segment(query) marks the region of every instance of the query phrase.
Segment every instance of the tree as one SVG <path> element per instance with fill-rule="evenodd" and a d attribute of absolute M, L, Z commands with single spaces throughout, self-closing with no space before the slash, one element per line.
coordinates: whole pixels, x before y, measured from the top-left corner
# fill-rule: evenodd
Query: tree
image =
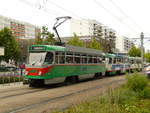
<path fill-rule="evenodd" d="M 85 43 L 81 40 L 80 40 L 78 36 L 74 33 L 74 35 L 68 42 L 69 45 L 71 45 L 83 47 L 85 46 Z"/>
<path fill-rule="evenodd" d="M 11 30 L 7 28 L 3 28 L 5 29 L 0 30 L 0 46 L 3 46 L 5 49 L 5 55 L 0 57 L 0 60 L 3 60 L 7 62 L 10 60 L 14 60 L 16 62 L 19 60 L 20 56 L 20 49 L 18 45 L 18 43 L 16 39 L 13 35 Z"/>
<path fill-rule="evenodd" d="M 150 63 L 150 53 L 145 53 L 144 56 L 146 60 L 146 61 Z"/>
<path fill-rule="evenodd" d="M 38 33 L 37 37 L 35 39 L 35 44 L 40 45 L 44 42 L 43 41 L 41 37 L 41 33 Z"/>
<path fill-rule="evenodd" d="M 26 62 L 28 54 L 28 48 L 29 46 L 34 44 L 34 39 L 17 39 L 19 46 L 19 47 L 21 50 L 21 55 L 20 62 Z"/>
<path fill-rule="evenodd" d="M 48 28 L 45 26 L 42 27 L 42 32 L 38 34 L 38 35 L 35 39 L 35 44 L 48 44 L 52 45 L 55 44 L 56 40 L 54 38 L 54 34 L 48 31 Z"/>
<path fill-rule="evenodd" d="M 54 34 L 49 32 L 48 33 L 48 34 L 45 40 L 45 44 L 50 44 L 51 45 L 55 44 L 56 40 L 54 38 Z"/>
<path fill-rule="evenodd" d="M 102 50 L 102 49 L 99 42 L 94 38 L 93 37 L 87 47 L 90 48 Z"/>
<path fill-rule="evenodd" d="M 140 57 L 141 55 L 141 51 L 138 47 L 137 49 L 135 45 L 133 45 L 130 50 L 129 49 L 128 55 L 134 57 Z"/>

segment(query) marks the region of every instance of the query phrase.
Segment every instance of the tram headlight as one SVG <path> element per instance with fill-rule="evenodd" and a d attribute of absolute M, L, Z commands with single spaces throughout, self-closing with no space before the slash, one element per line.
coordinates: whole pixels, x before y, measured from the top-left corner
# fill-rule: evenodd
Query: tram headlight
<path fill-rule="evenodd" d="M 27 75 L 28 75 L 28 71 L 25 71 L 24 74 Z"/>
<path fill-rule="evenodd" d="M 42 72 L 40 71 L 39 70 L 38 75 L 42 75 Z"/>

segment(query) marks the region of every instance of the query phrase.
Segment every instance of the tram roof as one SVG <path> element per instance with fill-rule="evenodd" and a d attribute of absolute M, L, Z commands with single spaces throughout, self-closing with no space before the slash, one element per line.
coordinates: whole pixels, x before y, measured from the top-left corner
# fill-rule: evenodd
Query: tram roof
<path fill-rule="evenodd" d="M 129 59 L 132 59 L 141 60 L 141 57 L 129 57 Z"/>
<path fill-rule="evenodd" d="M 56 51 L 65 51 L 74 52 L 88 54 L 100 55 L 104 55 L 104 53 L 102 51 L 94 49 L 81 47 L 69 45 L 63 46 L 48 45 L 32 45 L 29 47 L 29 51 L 53 51 L 51 50 Z"/>
<path fill-rule="evenodd" d="M 29 51 L 52 51 L 50 50 L 59 51 L 65 51 L 65 47 L 60 46 L 48 45 L 32 45 L 29 47 Z"/>
<path fill-rule="evenodd" d="M 107 53 L 106 55 L 105 53 L 105 57 L 110 57 L 108 58 L 112 57 L 116 57 L 116 55 L 114 54 Z"/>
<path fill-rule="evenodd" d="M 69 45 L 64 46 L 66 47 L 66 51 L 71 51 L 79 53 L 91 54 L 98 55 L 104 55 L 104 53 L 100 50 L 89 48 L 81 47 Z"/>

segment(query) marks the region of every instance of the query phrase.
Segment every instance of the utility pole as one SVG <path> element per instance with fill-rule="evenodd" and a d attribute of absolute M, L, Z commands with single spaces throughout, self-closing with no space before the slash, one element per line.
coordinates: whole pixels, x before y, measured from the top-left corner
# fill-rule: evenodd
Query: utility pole
<path fill-rule="evenodd" d="M 144 63 L 144 52 L 143 43 L 144 35 L 142 31 L 140 36 L 141 40 L 141 53 L 142 65 L 142 69 L 143 71 Z"/>

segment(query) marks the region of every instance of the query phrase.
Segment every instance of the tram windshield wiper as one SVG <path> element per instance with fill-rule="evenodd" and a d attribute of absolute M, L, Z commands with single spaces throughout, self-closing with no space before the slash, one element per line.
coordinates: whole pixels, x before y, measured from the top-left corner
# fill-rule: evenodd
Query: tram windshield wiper
<path fill-rule="evenodd" d="M 39 61 L 35 61 L 35 62 L 30 65 L 34 65 Z"/>

